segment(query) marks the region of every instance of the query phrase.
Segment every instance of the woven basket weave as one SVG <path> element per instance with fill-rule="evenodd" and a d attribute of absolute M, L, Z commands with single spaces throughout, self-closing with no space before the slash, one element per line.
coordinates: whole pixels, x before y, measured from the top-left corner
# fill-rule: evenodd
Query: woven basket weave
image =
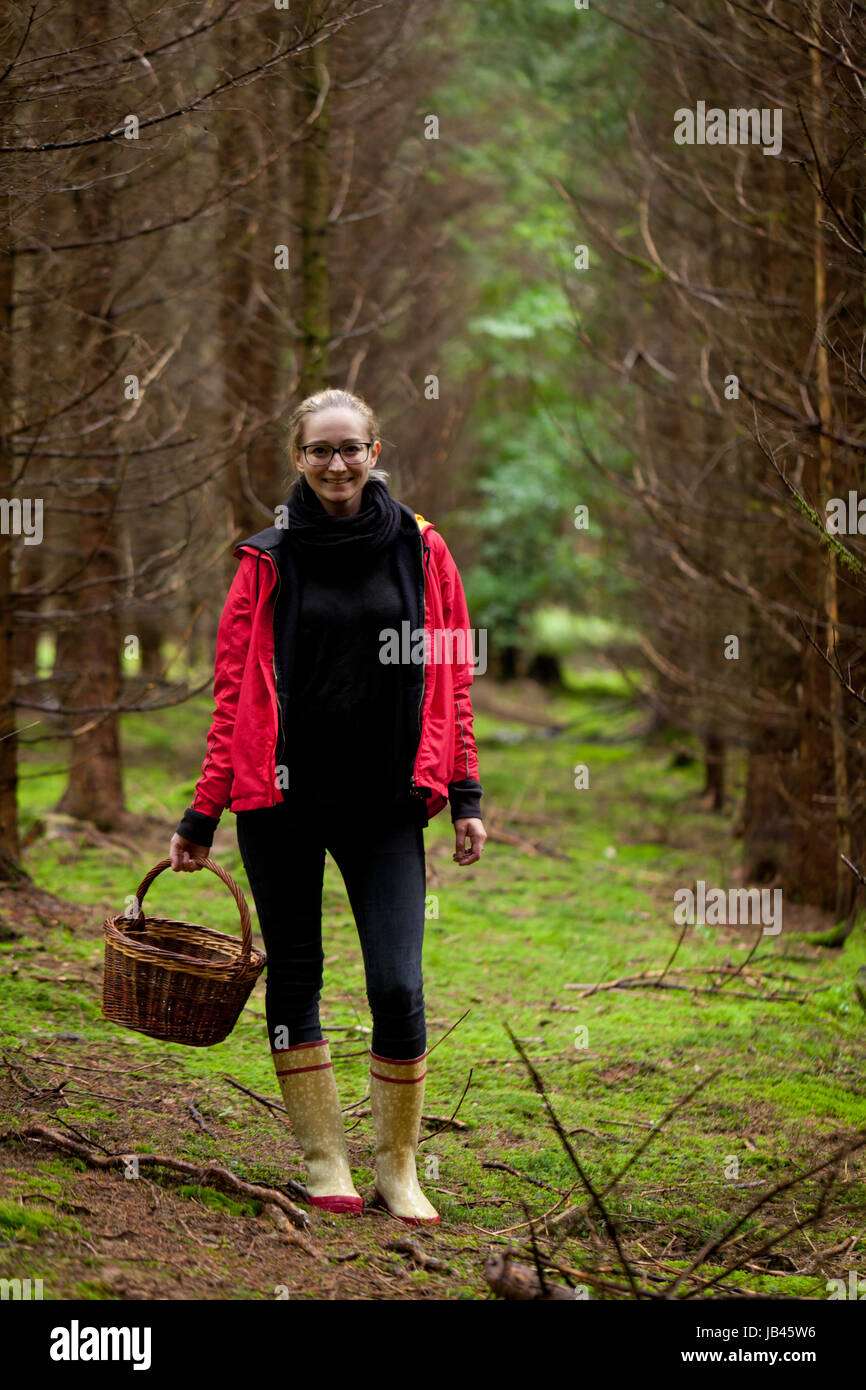
<path fill-rule="evenodd" d="M 103 990 L 103 1017 L 154 1038 L 194 1046 L 209 1046 L 223 1040 L 231 1032 L 265 964 L 266 956 L 252 947 L 250 914 L 241 889 L 227 872 L 208 857 L 203 862 L 228 888 L 237 902 L 243 935 L 240 940 L 214 929 L 182 921 L 144 916 L 143 899 L 153 880 L 171 864 L 169 857 L 156 864 L 142 880 L 130 909 L 107 918 L 103 924 L 105 955 Z"/>

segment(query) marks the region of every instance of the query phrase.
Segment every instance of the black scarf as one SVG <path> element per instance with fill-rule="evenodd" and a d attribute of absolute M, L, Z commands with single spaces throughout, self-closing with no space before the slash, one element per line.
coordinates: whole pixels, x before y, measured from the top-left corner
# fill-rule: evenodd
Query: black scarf
<path fill-rule="evenodd" d="M 369 478 L 362 491 L 361 507 L 354 516 L 340 517 L 329 514 L 301 474 L 292 487 L 287 500 L 288 516 L 287 538 L 302 567 L 314 575 L 350 576 L 373 566 L 381 553 L 393 541 L 400 527 L 402 517 L 400 506 L 380 479 Z"/>

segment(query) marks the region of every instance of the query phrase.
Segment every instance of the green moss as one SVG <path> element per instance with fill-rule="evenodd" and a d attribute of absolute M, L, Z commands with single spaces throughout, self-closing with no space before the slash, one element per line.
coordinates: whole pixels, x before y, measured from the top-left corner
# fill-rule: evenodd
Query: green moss
<path fill-rule="evenodd" d="M 225 1212 L 234 1216 L 258 1216 L 262 1208 L 262 1203 L 252 1199 L 238 1201 L 210 1188 L 194 1185 L 183 1185 L 177 1190 L 180 1196 L 187 1199 L 194 1199 L 215 1210 Z"/>
<path fill-rule="evenodd" d="M 86 1171 L 87 1167 L 84 1161 L 73 1155 L 62 1155 L 56 1158 L 40 1162 L 38 1166 L 40 1172 L 47 1173 L 52 1173 L 68 1177 L 71 1172 L 79 1172 Z"/>
<path fill-rule="evenodd" d="M 61 1222 L 52 1210 L 40 1207 L 32 1203 L 24 1204 L 8 1200 L 0 1200 L 0 1236 L 5 1240 L 35 1240 L 46 1231 L 60 1226 Z"/>
<path fill-rule="evenodd" d="M 118 1293 L 107 1284 L 96 1280 L 84 1280 L 76 1283 L 72 1286 L 71 1297 L 85 1301 L 103 1301 L 120 1300 L 123 1296 Z"/>

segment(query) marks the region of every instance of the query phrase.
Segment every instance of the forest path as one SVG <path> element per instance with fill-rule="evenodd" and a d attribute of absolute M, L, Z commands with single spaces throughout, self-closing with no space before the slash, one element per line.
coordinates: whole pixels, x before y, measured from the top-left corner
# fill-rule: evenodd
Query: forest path
<path fill-rule="evenodd" d="M 704 809 L 698 765 L 677 766 L 669 747 L 634 739 L 642 715 L 599 679 L 598 685 L 549 702 L 550 727 L 569 726 L 555 737 L 478 712 L 477 723 L 490 841 L 481 862 L 466 872 L 452 864 L 453 834 L 445 813 L 427 831 L 430 903 L 424 951 L 430 1058 L 418 1174 L 443 1219 L 435 1229 L 411 1229 L 371 1207 L 358 1219 L 313 1212 L 303 1241 L 257 1201 L 221 1192 L 166 1170 L 100 1170 L 43 1143 L 7 1137 L 0 1147 L 0 1278 L 43 1278 L 45 1298 L 135 1299 L 487 1299 L 484 1260 L 512 1245 L 525 1259 L 528 1211 L 552 1247 L 555 1218 L 583 1199 L 579 1180 L 506 1030 L 512 1031 L 533 1061 L 584 1169 L 598 1187 L 609 1183 L 672 1108 L 680 1104 L 606 1201 L 629 1259 L 650 1288 L 685 1268 L 730 1214 L 764 1193 L 769 1198 L 732 1247 L 744 1266 L 724 1281 L 727 1289 L 826 1298 L 826 1281 L 864 1264 L 863 1157 L 844 1159 L 825 1216 L 761 1254 L 763 1239 L 817 1210 L 818 1184 L 807 1171 L 863 1128 L 864 1019 L 853 990 L 865 955 L 859 926 L 841 952 L 812 945 L 800 933 L 828 923 L 786 902 L 783 930 L 773 936 L 747 925 L 676 926 L 672 894 L 697 882 L 737 886 L 738 847 L 725 816 Z M 0 892 L 3 1019 L 0 1040 L 0 1131 L 40 1125 L 113 1154 L 162 1154 L 201 1165 L 217 1161 L 246 1181 L 283 1189 L 302 1176 L 300 1156 L 284 1116 L 231 1083 L 280 1104 L 264 1035 L 262 978 L 229 1039 L 208 1050 L 161 1044 L 101 1019 L 102 918 L 121 909 L 143 874 L 160 857 L 188 790 L 175 769 L 192 761 L 150 716 L 131 728 L 127 750 L 140 826 L 107 843 L 57 821 L 36 833 L 53 794 L 49 778 L 27 782 L 32 837 L 25 862 L 46 895 Z M 366 1200 L 373 1194 L 372 1132 L 366 1099 L 369 1026 L 359 945 L 338 872 L 328 860 L 324 901 L 326 980 L 321 1016 L 332 1045 L 355 1182 Z M 166 873 L 152 887 L 151 911 L 237 932 L 235 904 L 213 875 Z M 616 1281 L 614 1252 L 595 1219 L 583 1216 L 557 1251 L 560 1265 Z M 226 815 L 212 851 L 247 890 L 230 815 Z M 525 708 L 526 692 L 501 694 L 500 707 Z M 577 766 L 588 768 L 589 787 L 574 788 Z M 772 1189 L 793 1176 L 800 1186 L 774 1195 Z"/>

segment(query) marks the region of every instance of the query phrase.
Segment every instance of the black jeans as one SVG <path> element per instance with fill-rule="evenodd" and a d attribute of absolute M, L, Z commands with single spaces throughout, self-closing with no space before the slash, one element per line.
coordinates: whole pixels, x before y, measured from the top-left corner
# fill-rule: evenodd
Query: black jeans
<path fill-rule="evenodd" d="M 365 968 L 367 997 L 373 1018 L 371 1050 L 383 1057 L 406 1059 L 418 1057 L 427 1049 L 422 973 L 422 957 L 426 888 L 425 855 L 422 824 L 405 812 L 376 813 L 367 808 L 355 813 L 296 809 L 289 797 L 277 806 L 236 813 L 238 845 L 253 895 L 267 955 L 266 998 L 267 1027 L 272 1049 L 322 1039 L 318 1008 L 323 980 L 322 899 L 325 851 L 329 850 L 342 875 L 359 935 Z"/>

